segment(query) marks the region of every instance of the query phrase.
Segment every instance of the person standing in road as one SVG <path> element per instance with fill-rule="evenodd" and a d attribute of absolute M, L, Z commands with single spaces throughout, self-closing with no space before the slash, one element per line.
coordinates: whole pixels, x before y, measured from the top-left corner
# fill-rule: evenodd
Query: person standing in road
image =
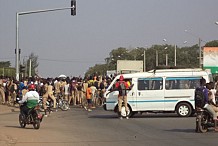
<path fill-rule="evenodd" d="M 61 92 L 61 86 L 60 79 L 58 78 L 56 78 L 56 82 L 54 83 L 55 93 L 55 97 L 56 97 L 60 96 Z"/>
<path fill-rule="evenodd" d="M 116 91 L 117 90 L 119 91 L 118 98 L 118 114 L 120 119 L 122 119 L 121 113 L 122 103 L 123 101 L 124 103 L 126 114 L 126 119 L 129 119 L 128 114 L 127 98 L 127 90 L 131 89 L 132 87 L 133 86 L 129 86 L 127 82 L 124 79 L 123 75 L 120 75 L 119 81 L 115 84 Z"/>
<path fill-rule="evenodd" d="M 75 78 L 72 78 L 70 86 L 71 94 L 74 106 L 75 105 L 77 104 L 77 99 L 78 93 L 77 95 L 78 92 L 77 87 L 77 83 Z"/>
<path fill-rule="evenodd" d="M 1 104 L 5 104 L 5 90 L 3 84 L 0 84 L 0 98 Z"/>
<path fill-rule="evenodd" d="M 88 84 L 88 88 L 86 90 L 86 97 L 88 105 L 87 109 L 89 110 L 87 111 L 93 111 L 91 110 L 92 104 L 92 89 L 90 88 L 91 86 L 92 85 Z"/>
<path fill-rule="evenodd" d="M 53 94 L 53 86 L 52 86 L 50 81 L 49 80 L 48 78 L 46 84 L 44 84 L 43 90 L 45 90 L 44 93 L 46 94 L 43 94 L 43 105 L 45 112 L 45 117 L 47 117 L 47 108 L 46 103 L 49 97 L 50 98 L 53 100 L 53 107 L 57 112 L 56 105 L 56 99 Z"/>
<path fill-rule="evenodd" d="M 68 101 L 69 105 L 71 101 L 70 90 L 69 80 L 66 80 L 66 83 L 64 87 L 64 99 Z"/>
<path fill-rule="evenodd" d="M 83 90 L 83 84 L 82 86 L 83 82 L 81 81 L 79 81 L 77 85 L 77 101 L 78 105 L 81 105 L 82 104 Z"/>

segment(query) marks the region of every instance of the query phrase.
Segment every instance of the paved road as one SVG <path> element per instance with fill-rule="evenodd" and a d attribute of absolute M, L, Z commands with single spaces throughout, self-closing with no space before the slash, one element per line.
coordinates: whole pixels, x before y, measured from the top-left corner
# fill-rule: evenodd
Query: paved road
<path fill-rule="evenodd" d="M 117 119 L 117 115 L 112 112 L 105 111 L 101 108 L 95 109 L 91 112 L 88 112 L 81 108 L 77 107 L 73 107 L 67 112 L 60 111 L 53 113 L 48 117 L 43 119 L 40 130 L 34 130 L 31 124 L 24 129 L 19 127 L 18 118 L 18 111 L 0 114 L 0 146 L 30 146 L 38 145 L 45 146 L 94 146 L 197 146 L 195 145 L 202 146 L 206 145 L 215 146 L 218 142 L 218 133 L 211 131 L 204 134 L 195 133 L 194 129 L 195 125 L 195 117 L 185 118 L 179 118 L 173 114 L 148 114 L 138 115 L 128 120 L 125 119 L 121 120 Z"/>

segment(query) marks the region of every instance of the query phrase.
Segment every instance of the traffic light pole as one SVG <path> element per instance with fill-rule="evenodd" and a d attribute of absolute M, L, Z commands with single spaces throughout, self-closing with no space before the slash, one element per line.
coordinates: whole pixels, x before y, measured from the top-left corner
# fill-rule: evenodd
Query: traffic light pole
<path fill-rule="evenodd" d="M 20 59 L 19 54 L 20 56 L 19 45 L 19 16 L 22 15 L 26 15 L 36 13 L 48 12 L 53 11 L 57 11 L 61 10 L 72 9 L 72 10 L 76 9 L 74 5 L 71 7 L 57 8 L 51 9 L 37 10 L 33 11 L 19 12 L 16 13 L 16 47 L 15 51 L 16 55 L 16 60 L 15 58 L 16 62 L 15 61 L 16 69 L 16 80 L 20 81 L 19 80 L 19 71 Z"/>

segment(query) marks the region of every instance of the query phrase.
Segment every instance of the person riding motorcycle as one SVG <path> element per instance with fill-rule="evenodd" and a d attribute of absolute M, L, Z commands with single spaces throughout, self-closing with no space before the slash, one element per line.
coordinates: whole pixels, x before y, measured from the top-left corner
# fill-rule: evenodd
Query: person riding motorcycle
<path fill-rule="evenodd" d="M 203 78 L 201 78 L 200 81 L 200 87 L 196 87 L 199 88 L 203 89 L 204 97 L 205 99 L 204 100 L 205 104 L 203 108 L 204 108 L 210 113 L 213 118 L 214 122 L 214 130 L 217 131 L 218 131 L 218 127 L 217 125 L 218 123 L 217 114 L 213 108 L 209 103 L 209 97 L 208 99 L 209 90 L 210 89 L 206 88 L 206 80 Z"/>
<path fill-rule="evenodd" d="M 23 104 L 21 107 L 20 106 L 21 112 L 22 112 L 26 115 L 27 115 L 29 110 L 33 108 L 38 104 L 39 100 L 39 96 L 38 92 L 35 91 L 35 86 L 34 84 L 30 84 L 28 87 L 28 92 L 23 96 L 22 100 L 19 101 L 20 104 Z M 26 103 L 24 104 L 22 103 Z"/>

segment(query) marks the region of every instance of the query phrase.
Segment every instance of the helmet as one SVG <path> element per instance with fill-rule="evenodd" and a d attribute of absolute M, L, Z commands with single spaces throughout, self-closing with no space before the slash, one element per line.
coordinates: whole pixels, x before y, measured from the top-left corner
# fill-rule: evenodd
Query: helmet
<path fill-rule="evenodd" d="M 29 90 L 35 90 L 35 85 L 34 84 L 30 84 L 28 87 Z"/>

